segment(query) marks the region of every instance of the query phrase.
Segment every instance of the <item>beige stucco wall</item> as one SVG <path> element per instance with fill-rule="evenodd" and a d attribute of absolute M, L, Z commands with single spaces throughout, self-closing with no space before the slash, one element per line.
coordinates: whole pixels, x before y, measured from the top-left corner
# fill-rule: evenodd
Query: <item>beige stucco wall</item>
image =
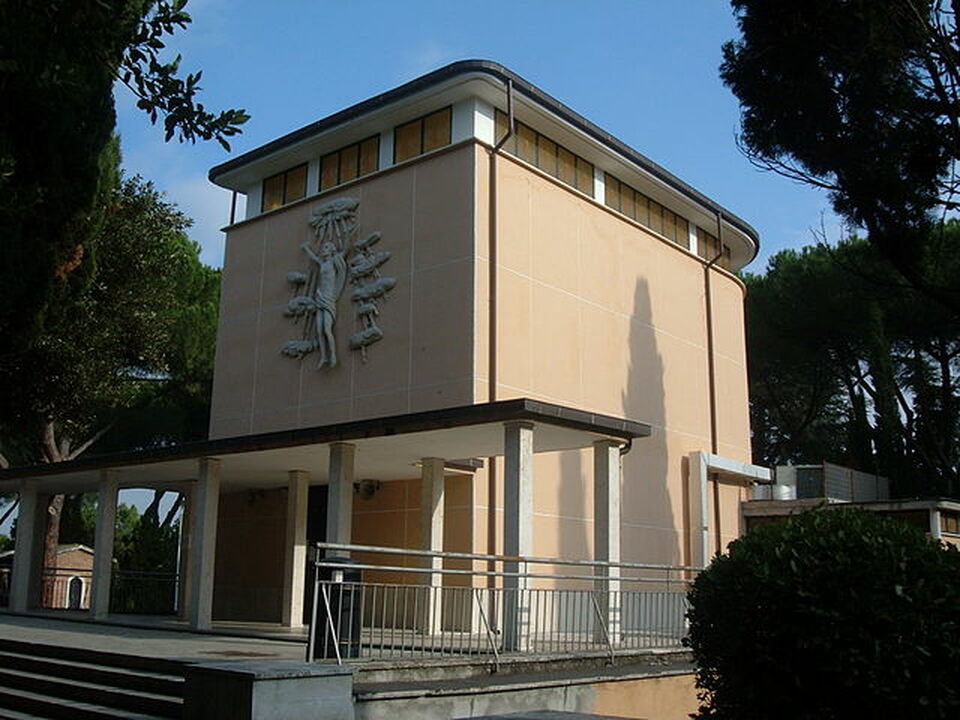
<path fill-rule="evenodd" d="M 690 452 L 711 450 L 704 264 L 699 258 L 508 156 L 497 160 L 498 210 L 498 270 L 497 399 L 526 396 L 650 423 L 653 436 L 637 441 L 624 463 L 622 542 L 626 559 L 683 563 L 688 557 L 686 459 Z M 592 453 L 585 451 L 538 457 L 535 467 L 535 554 L 583 557 L 592 553 Z M 728 273 L 711 271 L 717 388 L 719 454 L 741 461 L 750 461 L 742 285 Z M 477 308 L 485 308 L 488 300 L 488 153 L 477 149 Z M 475 333 L 476 400 L 489 399 L 488 327 L 485 316 L 478 312 Z M 722 483 L 719 489 L 722 538 L 724 544 L 738 535 L 740 487 Z M 487 500 L 485 479 L 477 479 L 477 550 L 486 551 Z"/>
<path fill-rule="evenodd" d="M 400 717 L 415 717 L 424 719 L 485 717 L 498 716 L 510 717 L 527 712 L 544 710 L 643 720 L 687 720 L 697 708 L 695 677 L 690 673 L 642 677 L 597 679 L 584 682 L 584 678 L 568 672 L 565 682 L 547 681 L 536 675 L 526 675 L 527 682 L 486 685 L 467 678 L 461 681 L 455 689 L 443 689 L 439 692 L 410 693 L 406 688 L 397 692 L 385 691 L 360 695 L 356 698 L 355 713 L 356 720 L 389 720 Z M 584 668 L 583 673 L 596 677 L 599 673 Z"/>
<path fill-rule="evenodd" d="M 595 699 L 593 712 L 597 714 L 628 718 L 642 718 L 650 720 L 687 720 L 698 708 L 695 684 L 695 676 L 691 674 L 679 674 L 621 682 L 599 683 L 595 685 Z"/>
<path fill-rule="evenodd" d="M 228 230 L 226 245 L 210 428 L 211 438 L 311 426 L 467 404 L 473 401 L 472 353 L 473 235 L 473 149 L 465 144 L 242 223 Z M 307 271 L 309 262 L 299 245 L 310 238 L 309 216 L 315 207 L 338 196 L 359 199 L 359 234 L 382 233 L 377 249 L 393 253 L 381 270 L 398 281 L 381 306 L 378 321 L 385 338 L 371 347 L 367 363 L 347 347 L 355 326 L 353 308 L 347 297 L 341 297 L 335 330 L 340 363 L 335 369 L 316 369 L 316 353 L 300 361 L 281 356 L 280 350 L 285 341 L 300 338 L 300 327 L 282 314 L 291 295 L 286 276 L 289 271 Z"/>

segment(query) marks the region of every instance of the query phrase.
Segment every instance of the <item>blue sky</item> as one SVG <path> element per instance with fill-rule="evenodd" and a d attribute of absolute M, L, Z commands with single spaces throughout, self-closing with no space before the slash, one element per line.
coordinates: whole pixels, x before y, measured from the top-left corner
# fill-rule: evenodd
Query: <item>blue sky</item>
<path fill-rule="evenodd" d="M 832 237 L 839 229 L 824 194 L 754 168 L 735 146 L 739 105 L 717 76 L 723 42 L 736 36 L 736 25 L 728 3 L 702 0 L 680 3 L 656 0 L 464 2 L 427 0 L 330 2 L 192 0 L 187 7 L 195 22 L 168 44 L 182 54 L 184 71 L 203 70 L 202 101 L 210 108 L 244 107 L 252 116 L 229 155 L 214 143 L 183 145 L 162 142 L 162 129 L 152 126 L 123 87 L 117 90 L 118 121 L 126 170 L 152 180 L 196 222 L 190 236 L 202 245 L 204 262 L 220 265 L 224 239 L 219 230 L 229 216 L 230 195 L 206 180 L 208 168 L 304 125 L 457 59 L 486 58 L 502 63 L 750 222 L 761 233 L 761 255 L 749 269 L 759 273 L 772 252 L 813 242 L 812 229 L 824 225 Z"/>

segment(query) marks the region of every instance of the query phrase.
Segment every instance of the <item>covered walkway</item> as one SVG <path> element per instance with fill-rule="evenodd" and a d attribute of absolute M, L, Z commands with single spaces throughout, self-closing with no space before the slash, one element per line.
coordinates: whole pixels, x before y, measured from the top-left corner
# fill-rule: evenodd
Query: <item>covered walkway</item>
<path fill-rule="evenodd" d="M 228 587 L 214 572 L 221 559 L 233 558 L 232 572 L 239 573 L 257 563 L 279 577 L 277 590 L 270 589 L 272 611 L 220 616 L 267 621 L 275 614 L 280 626 L 293 630 L 301 625 L 305 601 L 310 487 L 325 485 L 325 530 L 320 538 L 333 543 L 351 543 L 353 532 L 353 499 L 362 483 L 398 481 L 419 474 L 422 496 L 419 505 L 422 550 L 443 551 L 445 470 L 475 467 L 491 456 L 503 458 L 503 554 L 520 558 L 533 554 L 533 456 L 538 453 L 593 449 L 594 560 L 616 562 L 620 560 L 620 456 L 635 439 L 650 435 L 650 427 L 642 423 L 524 398 L 318 427 L 208 441 L 167 448 L 0 471 L 0 491 L 19 491 L 20 501 L 16 550 L 10 587 L 9 610 L 22 614 L 38 610 L 47 497 L 59 493 L 97 493 L 98 500 L 90 608 L 84 619 L 110 621 L 114 534 L 118 490 L 129 486 L 180 491 L 186 499 L 176 582 L 178 616 L 191 630 L 216 630 L 213 599 L 216 582 L 221 582 L 221 596 L 251 594 L 251 607 L 259 601 L 249 583 Z M 256 498 L 258 493 L 283 491 L 285 498 L 276 551 L 255 561 L 263 536 L 261 522 L 224 543 L 217 519 L 222 496 L 229 490 Z"/>

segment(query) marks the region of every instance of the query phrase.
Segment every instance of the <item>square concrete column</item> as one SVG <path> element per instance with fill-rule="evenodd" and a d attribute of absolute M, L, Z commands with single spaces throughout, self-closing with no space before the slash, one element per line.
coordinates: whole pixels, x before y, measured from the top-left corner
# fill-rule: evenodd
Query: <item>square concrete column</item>
<path fill-rule="evenodd" d="M 934 508 L 930 510 L 929 517 L 929 532 L 931 539 L 938 540 L 942 540 L 942 534 L 941 513 L 939 509 Z"/>
<path fill-rule="evenodd" d="M 421 547 L 425 550 L 435 552 L 443 552 L 444 514 L 444 460 L 439 458 L 423 458 L 421 462 L 421 498 L 420 507 Z M 440 572 L 432 572 L 425 575 L 424 584 L 428 587 L 425 606 L 426 610 L 423 626 L 426 633 L 437 634 L 442 630 L 442 576 Z M 442 559 L 439 557 L 425 558 L 425 567 L 438 571 L 442 569 Z"/>
<path fill-rule="evenodd" d="M 99 481 L 93 565 L 91 611 L 95 619 L 105 619 L 109 612 L 113 554 L 118 496 L 118 485 L 119 473 L 114 470 L 103 470 Z"/>
<path fill-rule="evenodd" d="M 307 516 L 309 473 L 297 470 L 288 472 L 288 490 L 286 520 L 286 536 L 281 623 L 284 627 L 301 626 L 303 619 L 303 606 L 307 556 Z"/>
<path fill-rule="evenodd" d="M 532 522 L 533 506 L 533 423 L 517 421 L 505 423 L 504 438 L 504 555 L 509 556 L 524 557 L 532 554 L 533 534 Z M 528 646 L 529 624 L 529 601 L 526 578 L 504 577 L 503 637 L 505 650 L 525 651 Z M 504 562 L 504 569 L 509 574 L 526 572 L 526 562 Z"/>
<path fill-rule="evenodd" d="M 326 540 L 332 543 L 349 544 L 352 540 L 352 512 L 355 476 L 355 446 L 347 443 L 331 443 L 329 451 L 328 494 Z M 340 551 L 330 555 L 345 557 L 348 553 Z"/>
<path fill-rule="evenodd" d="M 43 536 L 45 529 L 46 502 L 44 496 L 39 496 L 32 481 L 23 481 L 19 493 L 19 507 L 9 600 L 9 607 L 12 612 L 24 613 L 34 604 L 39 588 L 39 582 L 43 556 Z"/>
<path fill-rule="evenodd" d="M 600 440 L 593 443 L 594 468 L 594 559 L 602 562 L 619 563 L 621 559 L 620 528 L 621 522 L 621 472 L 619 443 L 611 440 Z M 611 642 L 615 644 L 620 643 L 621 625 L 620 567 L 596 566 L 595 571 L 596 579 L 595 586 L 602 623 Z M 598 641 L 603 641 L 603 628 L 598 627 L 594 637 Z"/>
<path fill-rule="evenodd" d="M 688 564 L 694 567 L 705 567 L 710 558 L 708 478 L 708 466 L 707 455 L 702 452 L 694 452 L 689 454 L 688 475 L 688 486 L 690 529 L 690 558 Z"/>
<path fill-rule="evenodd" d="M 204 458 L 199 461 L 199 475 L 193 495 L 194 504 L 191 546 L 188 620 L 192 629 L 209 629 L 212 621 L 212 608 L 220 483 L 220 460 L 212 458 Z"/>
<path fill-rule="evenodd" d="M 181 485 L 180 492 L 183 496 L 183 507 L 180 525 L 178 578 L 178 619 L 187 620 L 189 613 L 191 593 L 192 564 L 191 563 L 194 531 L 195 527 L 195 482 L 186 482 Z"/>

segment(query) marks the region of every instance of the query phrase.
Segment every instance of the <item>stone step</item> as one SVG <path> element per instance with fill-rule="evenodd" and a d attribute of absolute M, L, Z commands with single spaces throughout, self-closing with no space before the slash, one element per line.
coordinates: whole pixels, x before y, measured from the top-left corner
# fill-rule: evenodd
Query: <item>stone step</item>
<path fill-rule="evenodd" d="M 40 716 L 19 712 L 18 711 L 0 708 L 0 720 L 43 720 Z"/>
<path fill-rule="evenodd" d="M 22 718 L 46 718 L 54 720 L 159 720 L 159 716 L 122 710 L 94 704 L 49 697 L 29 691 L 4 687 L 0 687 L 0 717 L 8 717 L 18 720 Z"/>
<path fill-rule="evenodd" d="M 36 656 L 17 652 L 0 651 L 0 669 L 7 668 L 55 678 L 67 678 L 132 690 L 179 698 L 183 696 L 183 676 L 135 670 L 100 665 L 93 663 Z"/>
<path fill-rule="evenodd" d="M 95 704 L 137 713 L 144 713 L 155 716 L 173 718 L 180 717 L 182 713 L 182 699 L 134 690 L 129 690 L 76 679 L 55 677 L 6 668 L 0 668 L 0 687 L 11 689 L 23 690 L 53 698 L 59 698 L 78 702 Z"/>
<path fill-rule="evenodd" d="M 183 674 L 183 663 L 175 660 L 145 656 L 132 655 L 64 646 L 47 645 L 29 642 L 0 639 L 0 651 L 17 653 L 32 656 L 70 661 L 82 664 L 94 664 L 104 667 L 121 668 L 127 670 L 175 676 Z"/>

